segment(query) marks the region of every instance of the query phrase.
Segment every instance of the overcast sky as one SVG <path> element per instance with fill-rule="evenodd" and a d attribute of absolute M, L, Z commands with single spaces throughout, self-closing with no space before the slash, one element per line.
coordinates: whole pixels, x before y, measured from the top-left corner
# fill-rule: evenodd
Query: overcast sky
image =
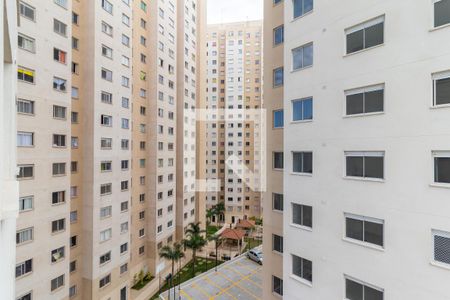
<path fill-rule="evenodd" d="M 241 21 L 250 20 L 258 20 L 263 18 L 263 0 L 207 0 L 207 20 L 208 24 L 224 23 Z"/>

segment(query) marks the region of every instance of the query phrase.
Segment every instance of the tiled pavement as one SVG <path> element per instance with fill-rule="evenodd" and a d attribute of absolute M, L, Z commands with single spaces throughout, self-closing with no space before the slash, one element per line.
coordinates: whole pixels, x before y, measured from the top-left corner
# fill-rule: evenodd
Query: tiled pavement
<path fill-rule="evenodd" d="M 262 266 L 250 260 L 246 256 L 242 256 L 219 267 L 216 273 L 214 269 L 187 282 L 181 286 L 180 298 L 178 289 L 176 289 L 175 299 L 190 300 L 257 300 L 262 299 L 262 280 L 261 278 Z M 167 292 L 162 299 L 169 300 Z M 172 289 L 170 299 L 174 299 Z"/>

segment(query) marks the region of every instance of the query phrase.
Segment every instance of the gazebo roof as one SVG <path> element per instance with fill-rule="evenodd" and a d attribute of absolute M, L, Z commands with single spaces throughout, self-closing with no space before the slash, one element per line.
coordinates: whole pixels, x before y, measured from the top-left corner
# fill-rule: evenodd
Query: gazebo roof
<path fill-rule="evenodd" d="M 242 228 L 249 229 L 255 227 L 255 222 L 250 220 L 239 220 L 239 221 L 236 225 L 237 228 Z"/>
<path fill-rule="evenodd" d="M 239 229 L 235 229 L 227 228 L 219 235 L 224 238 L 236 240 L 240 240 L 245 236 L 245 232 Z"/>

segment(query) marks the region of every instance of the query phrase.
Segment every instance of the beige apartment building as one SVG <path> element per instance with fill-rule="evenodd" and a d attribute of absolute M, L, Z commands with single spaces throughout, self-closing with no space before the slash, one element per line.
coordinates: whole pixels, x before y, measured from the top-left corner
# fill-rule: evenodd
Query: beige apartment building
<path fill-rule="evenodd" d="M 235 224 L 241 219 L 247 219 L 251 217 L 260 217 L 262 212 L 260 192 L 253 188 L 255 178 L 260 171 L 261 159 L 260 145 L 261 141 L 261 124 L 256 124 L 249 115 L 261 109 L 262 41 L 262 25 L 260 21 L 249 21 L 236 23 L 208 25 L 207 42 L 206 99 L 202 107 L 208 110 L 205 128 L 205 136 L 200 145 L 201 149 L 199 159 L 204 160 L 206 165 L 199 170 L 205 173 L 200 176 L 208 180 L 217 180 L 219 184 L 215 188 L 207 190 L 203 195 L 206 200 L 206 207 L 210 208 L 222 201 L 225 205 L 225 214 L 217 221 L 214 215 L 212 222 L 223 221 L 227 223 Z"/>
<path fill-rule="evenodd" d="M 264 0 L 264 7 L 264 107 L 266 111 L 266 144 L 267 180 L 266 191 L 264 195 L 264 202 L 263 225 L 264 229 L 263 240 L 264 263 L 263 268 L 263 299 L 279 299 L 283 294 L 283 265 L 282 246 L 283 226 L 283 131 L 284 120 L 283 99 L 283 75 L 280 80 L 280 72 L 283 73 L 284 59 L 284 1 Z M 272 246 L 277 243 L 277 249 Z M 277 161 L 273 160 L 276 154 Z"/>
<path fill-rule="evenodd" d="M 17 141 L 20 190 L 20 215 L 17 223 L 16 298 L 21 300 L 34 299 L 147 299 L 155 293 L 170 268 L 170 263 L 160 259 L 158 253 L 161 247 L 182 238 L 183 230 L 189 222 L 201 219 L 197 212 L 201 206 L 195 195 L 196 159 L 196 127 L 194 110 L 201 90 L 199 74 L 204 17 L 205 1 L 185 0 L 148 1 L 114 0 L 85 1 L 55 0 L 44 5 L 38 0 L 24 0 L 19 3 L 20 15 L 18 65 L 19 90 L 17 104 L 18 117 Z M 157 277 L 140 291 L 132 289 L 135 275 L 142 271 Z"/>

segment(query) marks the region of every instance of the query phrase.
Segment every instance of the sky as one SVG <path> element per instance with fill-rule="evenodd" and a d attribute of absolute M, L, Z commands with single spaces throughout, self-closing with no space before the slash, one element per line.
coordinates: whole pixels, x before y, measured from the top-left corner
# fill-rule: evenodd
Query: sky
<path fill-rule="evenodd" d="M 263 18 L 263 0 L 207 0 L 207 23 L 210 24 L 224 23 L 241 21 L 250 20 L 258 20 Z"/>

